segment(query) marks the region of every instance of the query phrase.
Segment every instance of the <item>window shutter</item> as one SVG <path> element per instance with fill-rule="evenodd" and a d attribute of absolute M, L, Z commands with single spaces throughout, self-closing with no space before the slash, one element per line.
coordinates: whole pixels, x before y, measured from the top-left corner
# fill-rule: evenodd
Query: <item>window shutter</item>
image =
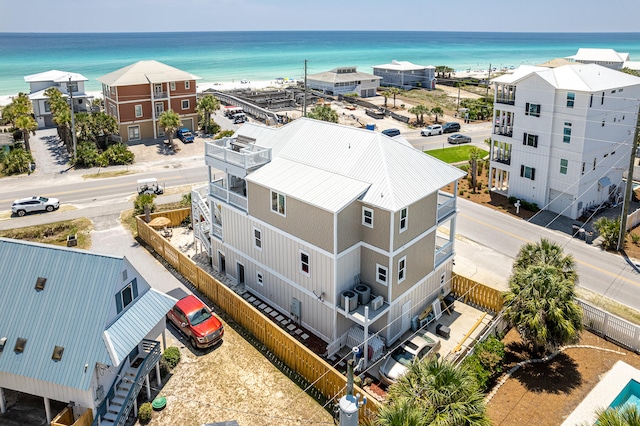
<path fill-rule="evenodd" d="M 523 141 L 523 145 L 526 145 L 527 143 L 527 139 L 528 135 L 525 131 Z"/>
<path fill-rule="evenodd" d="M 531 180 L 535 180 L 535 168 L 532 168 L 531 171 Z"/>
<path fill-rule="evenodd" d="M 536 106 L 536 110 L 537 116 L 540 116 L 541 112 L 541 105 L 539 104 Z"/>
<path fill-rule="evenodd" d="M 134 299 L 137 298 L 138 294 L 137 283 L 137 278 L 134 278 L 132 281 L 132 287 L 133 297 Z"/>
<path fill-rule="evenodd" d="M 122 305 L 121 294 L 119 293 L 115 295 L 117 313 L 120 313 L 122 310 Z"/>
<path fill-rule="evenodd" d="M 525 110 L 525 115 L 529 115 L 529 113 L 530 103 L 526 103 Z"/>
<path fill-rule="evenodd" d="M 524 165 L 521 165 L 520 176 L 523 177 L 524 175 Z"/>
<path fill-rule="evenodd" d="M 538 142 L 538 135 L 535 135 L 534 138 L 534 142 L 533 146 L 536 148 L 537 148 Z"/>

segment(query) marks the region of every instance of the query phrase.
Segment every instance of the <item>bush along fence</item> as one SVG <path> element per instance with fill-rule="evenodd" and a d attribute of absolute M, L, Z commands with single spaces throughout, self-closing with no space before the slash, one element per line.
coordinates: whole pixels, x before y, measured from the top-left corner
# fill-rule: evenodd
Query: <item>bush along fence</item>
<path fill-rule="evenodd" d="M 159 233 L 146 224 L 143 215 L 136 218 L 138 237 L 150 246 L 199 291 L 214 303 L 238 324 L 264 345 L 265 349 L 278 359 L 289 369 L 299 375 L 317 391 L 310 394 L 319 394 L 324 400 L 333 400 L 337 403 L 340 397 L 344 395 L 346 390 L 346 377 L 324 360 L 300 343 L 240 296 L 209 274 L 176 248 Z M 188 208 L 166 212 L 152 213 L 151 219 L 162 216 L 170 219 L 173 226 L 178 226 L 190 212 Z M 362 389 L 355 386 L 354 392 L 369 396 L 363 407 L 364 415 L 371 416 L 377 413 L 379 405 L 375 398 Z"/>

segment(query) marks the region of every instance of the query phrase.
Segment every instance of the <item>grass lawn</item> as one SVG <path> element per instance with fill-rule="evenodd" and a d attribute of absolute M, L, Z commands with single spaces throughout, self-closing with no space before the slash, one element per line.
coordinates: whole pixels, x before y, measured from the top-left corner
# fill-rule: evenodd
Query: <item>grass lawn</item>
<path fill-rule="evenodd" d="M 78 243 L 76 248 L 87 249 L 91 247 L 90 231 L 92 230 L 92 222 L 86 218 L 73 219 L 75 220 L 64 221 L 41 225 L 12 229 L 10 230 L 0 231 L 0 237 L 57 245 L 67 247 L 67 236 L 76 234 Z"/>
<path fill-rule="evenodd" d="M 464 145 L 462 146 L 457 146 L 448 148 L 425 151 L 425 153 L 439 159 L 444 162 L 451 164 L 465 161 L 469 160 L 469 152 L 472 147 L 471 145 Z M 488 155 L 488 151 L 482 150 L 481 148 L 481 159 Z"/>

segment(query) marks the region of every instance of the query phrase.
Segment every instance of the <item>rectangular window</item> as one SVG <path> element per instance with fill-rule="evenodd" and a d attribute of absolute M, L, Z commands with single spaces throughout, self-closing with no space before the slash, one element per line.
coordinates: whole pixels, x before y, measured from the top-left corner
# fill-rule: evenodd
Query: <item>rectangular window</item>
<path fill-rule="evenodd" d="M 305 274 L 308 275 L 310 270 L 309 263 L 309 257 L 308 253 L 301 251 L 300 252 L 300 271 Z"/>
<path fill-rule="evenodd" d="M 540 117 L 540 104 L 526 103 L 525 114 L 526 115 L 530 115 L 536 117 Z"/>
<path fill-rule="evenodd" d="M 535 180 L 535 168 L 532 168 L 527 166 L 521 165 L 521 171 L 520 176 L 528 179 Z"/>
<path fill-rule="evenodd" d="M 256 277 L 257 284 L 260 284 L 258 285 L 263 286 L 263 276 L 261 272 L 257 272 Z"/>
<path fill-rule="evenodd" d="M 568 108 L 572 108 L 574 107 L 575 97 L 575 93 L 573 92 L 569 92 L 568 91 L 567 96 L 566 104 Z"/>
<path fill-rule="evenodd" d="M 175 82 L 170 82 L 170 87 L 171 91 L 175 91 L 176 89 L 176 87 Z"/>
<path fill-rule="evenodd" d="M 262 248 L 261 230 L 256 228 L 253 228 L 254 238 L 254 244 L 257 249 L 261 250 Z"/>
<path fill-rule="evenodd" d="M 566 143 L 570 143 L 571 135 L 571 128 L 572 124 L 569 122 L 564 122 L 563 137 L 563 142 Z"/>
<path fill-rule="evenodd" d="M 128 128 L 128 140 L 130 141 L 139 140 L 140 138 L 140 126 L 131 126 L 129 127 Z"/>
<path fill-rule="evenodd" d="M 560 173 L 565 175 L 567 174 L 568 166 L 568 160 L 566 159 L 560 159 Z"/>
<path fill-rule="evenodd" d="M 399 225 L 400 231 L 401 232 L 405 231 L 407 229 L 408 219 L 408 208 L 403 208 L 400 212 L 400 221 Z"/>
<path fill-rule="evenodd" d="M 277 193 L 278 192 L 271 191 L 271 202 L 272 200 L 271 210 L 282 215 L 286 215 L 285 201 L 285 196 L 286 195 Z"/>
<path fill-rule="evenodd" d="M 49 112 L 51 111 L 50 109 L 50 105 L 49 101 L 45 101 L 44 104 L 44 110 L 45 112 Z"/>
<path fill-rule="evenodd" d="M 190 105 L 190 104 L 189 100 L 182 100 L 181 102 L 181 106 L 183 110 L 185 110 L 189 109 Z"/>
<path fill-rule="evenodd" d="M 603 105 L 604 101 L 605 92 L 602 92 L 601 97 L 601 105 Z"/>
<path fill-rule="evenodd" d="M 373 228 L 374 224 L 373 222 L 374 218 L 374 212 L 373 210 L 366 207 L 362 207 L 362 224 L 368 227 Z"/>
<path fill-rule="evenodd" d="M 581 173 L 583 176 L 585 172 L 585 168 L 586 164 L 584 161 L 582 164 L 582 169 Z"/>
<path fill-rule="evenodd" d="M 403 282 L 406 277 L 406 256 L 403 257 L 398 260 L 398 283 Z"/>
<path fill-rule="evenodd" d="M 186 90 L 189 90 L 190 88 L 190 81 L 185 81 L 184 84 Z"/>
<path fill-rule="evenodd" d="M 524 133 L 524 140 L 523 144 L 529 146 L 533 146 L 531 147 L 537 148 L 538 142 L 538 135 L 534 135 L 526 133 Z"/>
<path fill-rule="evenodd" d="M 142 105 L 135 105 L 135 114 L 136 118 L 142 117 L 143 114 Z"/>
<path fill-rule="evenodd" d="M 119 313 L 135 300 L 138 294 L 137 284 L 137 280 L 135 277 L 131 282 L 122 289 L 116 296 L 116 308 L 118 313 Z"/>
<path fill-rule="evenodd" d="M 376 282 L 386 285 L 387 285 L 388 281 L 388 268 L 379 264 L 376 264 Z"/>

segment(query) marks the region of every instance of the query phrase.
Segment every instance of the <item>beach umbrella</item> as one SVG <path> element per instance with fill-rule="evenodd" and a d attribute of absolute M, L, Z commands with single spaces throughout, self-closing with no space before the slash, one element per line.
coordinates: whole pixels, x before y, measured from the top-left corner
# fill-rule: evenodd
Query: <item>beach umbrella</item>
<path fill-rule="evenodd" d="M 171 225 L 171 221 L 169 218 L 165 217 L 156 217 L 147 224 L 150 226 L 156 228 L 160 228 L 165 227 Z"/>

